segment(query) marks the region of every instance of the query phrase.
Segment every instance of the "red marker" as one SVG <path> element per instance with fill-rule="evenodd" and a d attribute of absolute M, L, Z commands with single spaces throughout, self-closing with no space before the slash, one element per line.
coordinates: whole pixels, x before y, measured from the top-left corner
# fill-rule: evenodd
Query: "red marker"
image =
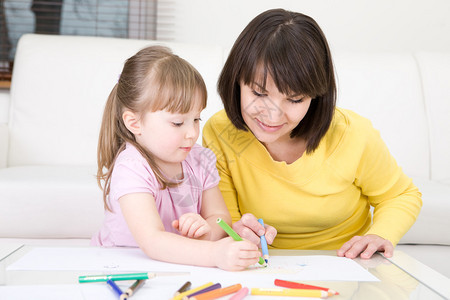
<path fill-rule="evenodd" d="M 288 281 L 277 279 L 275 279 L 274 284 L 277 286 L 295 289 L 313 289 L 326 291 L 335 295 L 339 295 L 339 293 L 338 292 L 328 288 L 310 285 L 300 283 L 296 282 Z"/>

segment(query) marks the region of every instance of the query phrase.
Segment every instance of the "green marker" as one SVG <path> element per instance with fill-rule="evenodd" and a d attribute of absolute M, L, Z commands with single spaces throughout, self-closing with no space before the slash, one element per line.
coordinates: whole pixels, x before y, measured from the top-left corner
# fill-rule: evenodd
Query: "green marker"
<path fill-rule="evenodd" d="M 226 233 L 236 241 L 243 241 L 243 240 L 227 223 L 220 218 L 219 217 L 216 221 L 222 228 Z M 265 263 L 265 261 L 263 257 L 260 257 L 259 259 L 259 263 L 260 265 L 264 265 Z"/>
<path fill-rule="evenodd" d="M 105 282 L 109 280 L 119 281 L 120 280 L 140 280 L 152 278 L 156 276 L 154 273 L 126 273 L 125 274 L 121 274 L 99 275 L 95 275 L 79 276 L 79 283 L 98 282 Z"/>
<path fill-rule="evenodd" d="M 223 228 L 226 233 L 236 241 L 243 241 L 243 240 L 228 224 L 220 218 L 218 218 L 216 222 Z"/>

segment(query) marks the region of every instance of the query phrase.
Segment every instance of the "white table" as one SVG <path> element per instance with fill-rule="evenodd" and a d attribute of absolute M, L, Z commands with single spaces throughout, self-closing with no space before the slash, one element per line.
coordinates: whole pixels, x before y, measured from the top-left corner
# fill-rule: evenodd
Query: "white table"
<path fill-rule="evenodd" d="M 355 259 L 355 261 L 366 269 L 381 281 L 375 282 L 339 281 L 303 281 L 307 283 L 327 287 L 339 291 L 340 295 L 329 298 L 338 300 L 345 299 L 422 299 L 426 300 L 439 299 L 450 299 L 450 279 L 449 279 L 400 251 L 396 251 L 393 258 L 387 259 L 378 253 L 370 260 Z M 17 299 L 23 299 L 19 295 L 36 291 L 35 297 L 39 300 L 39 290 L 52 286 L 51 292 L 46 291 L 47 295 L 46 299 L 56 299 L 65 291 L 73 293 L 80 289 L 78 282 L 78 276 L 92 273 L 93 272 L 75 271 L 17 271 L 7 270 L 8 266 L 15 262 L 37 246 L 9 246 L 0 247 L 0 299 L 3 291 L 9 291 L 14 290 L 14 295 L 18 295 Z M 335 251 L 280 250 L 270 250 L 270 255 L 285 256 L 298 255 L 335 255 Z M 152 297 L 156 291 L 143 289 L 143 291 L 135 294 L 131 299 L 160 299 Z M 280 298 L 264 296 L 249 296 L 244 299 L 263 299 L 267 300 Z M 106 291 L 106 299 L 117 299 L 110 291 Z M 85 292 L 85 295 L 75 299 L 92 299 L 84 296 L 88 293 L 95 293 L 94 290 Z M 163 273 L 164 280 L 169 281 L 174 277 Z M 182 281 L 190 276 L 186 273 L 182 279 L 176 278 Z M 211 278 L 211 281 L 220 282 L 220 278 Z M 96 287 L 92 285 L 88 287 L 82 286 L 83 289 Z M 10 255 L 4 255 L 5 251 L 10 251 Z M 152 281 L 147 283 L 152 288 Z M 288 296 L 284 299 L 293 299 Z M 220 298 L 227 299 L 232 296 Z M 235 275 L 239 277 L 239 271 Z"/>

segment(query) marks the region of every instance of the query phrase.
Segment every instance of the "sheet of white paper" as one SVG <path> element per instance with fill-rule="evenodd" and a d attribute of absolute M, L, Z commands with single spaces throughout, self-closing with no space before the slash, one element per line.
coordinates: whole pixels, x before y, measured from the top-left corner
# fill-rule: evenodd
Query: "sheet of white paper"
<path fill-rule="evenodd" d="M 251 287 L 260 287 L 262 282 L 270 282 L 273 284 L 275 278 L 282 279 L 304 281 L 379 281 L 376 277 L 353 260 L 343 257 L 320 255 L 314 255 L 310 256 L 271 256 L 267 267 L 263 267 L 256 265 L 246 270 L 239 272 L 229 272 L 216 268 L 209 268 L 191 267 L 191 274 L 193 278 L 220 278 L 221 282 L 235 283 L 237 277 L 244 280 Z"/>
<path fill-rule="evenodd" d="M 320 255 L 306 256 L 271 256 L 267 267 L 261 267 L 257 265 L 242 272 L 230 272 L 215 268 L 199 267 L 167 263 L 153 260 L 149 258 L 138 248 L 119 248 L 79 247 L 62 248 L 56 247 L 43 247 L 33 249 L 16 262 L 9 266 L 7 270 L 63 270 L 96 271 L 104 273 L 112 273 L 133 271 L 144 272 L 190 272 L 192 278 L 202 281 L 211 281 L 234 284 L 237 279 L 252 283 L 260 283 L 256 286 L 261 286 L 261 280 L 273 282 L 274 278 L 293 280 L 328 281 L 378 281 L 377 278 L 353 260 L 341 257 Z"/>
<path fill-rule="evenodd" d="M 112 248 L 90 247 L 38 247 L 33 249 L 7 268 L 7 270 L 64 270 L 68 271 L 72 270 L 108 272 L 112 273 L 124 271 L 157 272 L 189 272 L 193 266 L 167 263 L 150 259 L 138 248 Z"/>

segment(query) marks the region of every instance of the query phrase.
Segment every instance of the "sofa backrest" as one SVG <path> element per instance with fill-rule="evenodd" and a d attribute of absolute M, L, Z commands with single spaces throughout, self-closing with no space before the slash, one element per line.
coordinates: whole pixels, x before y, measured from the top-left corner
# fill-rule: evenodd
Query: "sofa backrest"
<path fill-rule="evenodd" d="M 10 98 L 8 166 L 31 165 L 95 165 L 98 133 L 105 101 L 111 89 L 116 82 L 126 59 L 147 45 L 160 44 L 168 46 L 177 54 L 192 63 L 204 77 L 209 94 L 208 105 L 201 118 L 205 121 L 223 107 L 216 90 L 216 83 L 228 51 L 216 46 L 182 44 L 165 42 L 93 37 L 59 36 L 50 36 L 29 34 L 22 37 L 17 48 Z M 338 106 L 351 109 L 370 119 L 381 134 L 395 158 L 409 176 L 450 182 L 450 86 L 450 53 L 333 53 L 338 85 Z"/>
<path fill-rule="evenodd" d="M 216 81 L 223 64 L 223 51 L 220 47 L 192 45 L 143 40 L 71 36 L 52 36 L 28 34 L 20 39 L 17 49 L 12 83 L 9 128 L 9 146 L 7 166 L 34 165 L 96 165 L 96 154 L 98 135 L 105 102 L 112 88 L 117 81 L 125 60 L 147 45 L 161 44 L 171 48 L 173 52 L 188 61 L 197 68 L 204 78 L 208 89 L 209 101 L 207 108 L 202 114 L 202 119 L 206 120 L 215 112 L 221 109 L 222 105 L 216 91 Z"/>
<path fill-rule="evenodd" d="M 430 160 L 431 168 L 430 175 L 431 179 L 443 182 L 450 184 L 450 53 L 417 53 L 415 57 L 419 68 L 422 81 L 423 94 L 428 123 L 430 150 Z"/>
<path fill-rule="evenodd" d="M 335 61 L 338 85 L 338 106 L 351 109 L 368 118 L 379 131 L 391 152 L 407 174 L 411 176 L 428 178 L 430 170 L 429 153 L 428 127 L 421 88 L 421 79 L 414 58 L 411 54 L 357 54 L 348 53 L 340 55 L 335 55 Z"/>
<path fill-rule="evenodd" d="M 334 55 L 338 86 L 338 106 L 351 109 L 370 119 L 375 127 L 380 131 L 382 137 L 393 155 L 406 174 L 415 178 L 424 178 L 450 183 L 450 103 L 450 53 L 364 53 L 346 53 Z"/>

